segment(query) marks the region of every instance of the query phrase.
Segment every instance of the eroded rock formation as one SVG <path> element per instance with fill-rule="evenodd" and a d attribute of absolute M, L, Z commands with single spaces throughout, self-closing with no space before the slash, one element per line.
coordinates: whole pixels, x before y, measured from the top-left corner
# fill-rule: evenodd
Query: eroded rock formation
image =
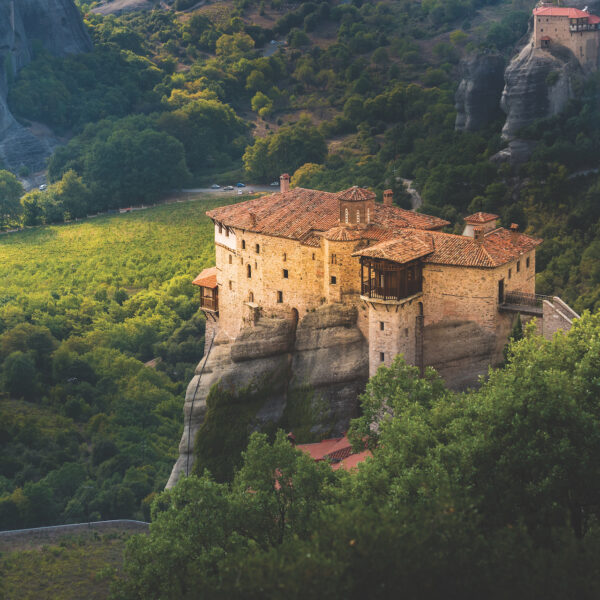
<path fill-rule="evenodd" d="M 563 110 L 566 104 L 573 96 L 574 81 L 584 75 L 576 57 L 566 48 L 556 45 L 548 49 L 536 49 L 529 43 L 512 59 L 505 72 L 505 86 L 502 94 L 501 107 L 507 116 L 502 133 L 507 140 L 516 140 L 521 129 L 530 124 L 536 119 L 553 116 Z"/>
<path fill-rule="evenodd" d="M 338 435 L 345 431 L 351 418 L 357 415 L 358 398 L 368 380 L 368 356 L 366 340 L 356 325 L 357 317 L 356 309 L 339 305 L 327 305 L 320 309 L 306 314 L 296 326 L 293 318 L 261 318 L 255 325 L 244 328 L 234 341 L 217 332 L 205 365 L 203 359 L 199 364 L 195 376 L 188 385 L 184 407 L 184 429 L 179 448 L 179 457 L 173 468 L 167 487 L 172 487 L 182 475 L 191 470 L 194 461 L 193 448 L 195 438 L 206 416 L 208 394 L 215 383 L 232 392 L 269 381 L 268 390 L 255 417 L 256 424 L 280 423 L 290 399 L 298 395 L 308 399 L 318 418 L 310 429 L 315 433 Z"/>
<path fill-rule="evenodd" d="M 17 169 L 23 165 L 33 170 L 38 170 L 44 167 L 45 159 L 51 151 L 52 140 L 39 140 L 29 131 L 18 124 L 10 112 L 6 103 L 9 83 L 19 70 L 31 61 L 34 41 L 40 42 L 48 51 L 58 56 L 92 50 L 92 43 L 86 31 L 79 13 L 72 0 L 0 0 L 0 160 L 6 168 Z"/>
<path fill-rule="evenodd" d="M 457 112 L 455 128 L 459 130 L 475 131 L 480 130 L 502 114 L 499 105 L 504 85 L 504 73 L 505 61 L 501 55 L 493 54 L 481 54 L 464 58 L 460 64 L 460 72 L 461 80 L 455 96 L 455 105 Z"/>

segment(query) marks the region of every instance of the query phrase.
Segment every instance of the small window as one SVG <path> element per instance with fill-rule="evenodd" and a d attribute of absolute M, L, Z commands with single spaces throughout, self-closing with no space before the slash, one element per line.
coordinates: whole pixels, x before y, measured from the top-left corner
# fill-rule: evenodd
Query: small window
<path fill-rule="evenodd" d="M 285 263 L 287 259 L 287 255 L 285 252 L 283 255 L 283 260 Z"/>
<path fill-rule="evenodd" d="M 348 224 L 349 222 L 349 212 L 347 208 L 345 210 L 345 223 Z"/>
<path fill-rule="evenodd" d="M 282 303 L 283 301 L 283 295 L 282 291 L 277 291 L 277 301 L 278 303 Z"/>
<path fill-rule="evenodd" d="M 247 277 L 250 278 L 251 278 L 252 274 L 252 268 L 250 264 L 248 264 L 247 267 Z"/>
<path fill-rule="evenodd" d="M 378 353 L 380 354 L 380 362 L 384 362 L 385 358 L 385 353 L 383 352 Z"/>
<path fill-rule="evenodd" d="M 358 209 L 356 212 L 356 223 L 359 224 L 360 224 L 360 212 Z"/>
<path fill-rule="evenodd" d="M 406 328 L 404 330 L 405 337 L 408 337 L 409 330 L 410 329 Z"/>
<path fill-rule="evenodd" d="M 526 268 L 529 268 L 530 266 L 530 257 L 527 257 L 526 260 Z"/>
<path fill-rule="evenodd" d="M 367 208 L 367 223 L 371 222 L 370 221 L 370 208 Z"/>
<path fill-rule="evenodd" d="M 336 276 L 331 276 L 330 281 L 331 284 L 334 285 L 337 283 Z"/>
<path fill-rule="evenodd" d="M 255 246 L 255 251 L 258 255 L 260 252 L 260 245 L 257 243 Z"/>
<path fill-rule="evenodd" d="M 242 240 L 241 245 L 242 243 L 242 249 L 245 249 L 246 248 L 246 244 L 245 240 Z"/>
<path fill-rule="evenodd" d="M 232 290 L 232 283 L 231 279 L 228 283 L 229 285 L 229 289 Z"/>
<path fill-rule="evenodd" d="M 223 230 L 222 224 L 219 224 L 218 229 L 219 234 L 222 234 L 222 228 Z"/>
<path fill-rule="evenodd" d="M 232 256 L 230 253 L 229 258 L 229 264 L 232 264 Z"/>
<path fill-rule="evenodd" d="M 512 273 L 512 269 L 509 268 L 508 271 L 508 277 L 510 280 Z"/>
<path fill-rule="evenodd" d="M 241 265 L 245 264 L 243 262 L 243 257 L 240 257 L 240 263 Z"/>
<path fill-rule="evenodd" d="M 312 253 L 312 260 L 315 260 L 316 257 L 315 253 Z"/>
<path fill-rule="evenodd" d="M 516 267 L 516 271 L 519 272 L 520 272 L 520 261 L 517 261 Z"/>
<path fill-rule="evenodd" d="M 337 261 L 336 254 L 332 254 L 331 257 L 331 264 L 337 264 Z"/>
<path fill-rule="evenodd" d="M 289 275 L 287 269 L 283 269 L 283 278 L 286 278 L 287 279 Z"/>
<path fill-rule="evenodd" d="M 249 293 L 248 300 L 249 302 L 253 303 L 254 301 L 254 296 L 253 292 L 250 291 Z"/>
<path fill-rule="evenodd" d="M 384 322 L 380 322 L 379 324 L 380 326 L 380 330 L 382 330 L 382 332 L 385 328 L 385 324 Z"/>

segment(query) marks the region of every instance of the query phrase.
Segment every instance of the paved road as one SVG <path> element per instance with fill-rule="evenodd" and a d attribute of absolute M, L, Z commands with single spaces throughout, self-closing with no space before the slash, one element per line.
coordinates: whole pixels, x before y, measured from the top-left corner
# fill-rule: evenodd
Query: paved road
<path fill-rule="evenodd" d="M 182 189 L 181 191 L 185 193 L 204 193 L 228 195 L 234 196 L 238 195 L 238 191 L 242 190 L 242 195 L 246 195 L 253 192 L 279 192 L 279 186 L 254 185 L 248 184 L 243 188 L 234 187 L 234 189 L 225 191 L 223 188 L 218 189 L 206 188 L 198 188 Z"/>

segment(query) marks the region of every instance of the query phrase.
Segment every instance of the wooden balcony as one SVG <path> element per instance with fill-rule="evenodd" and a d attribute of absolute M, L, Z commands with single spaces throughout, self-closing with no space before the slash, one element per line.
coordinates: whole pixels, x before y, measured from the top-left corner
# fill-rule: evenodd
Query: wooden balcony
<path fill-rule="evenodd" d="M 218 288 L 210 289 L 212 288 L 201 287 L 200 304 L 202 310 L 211 312 L 218 313 Z"/>
<path fill-rule="evenodd" d="M 366 298 L 385 301 L 399 301 L 422 292 L 422 270 L 421 263 L 417 261 L 405 264 L 401 264 L 386 260 L 366 257 L 361 257 L 361 295 Z"/>

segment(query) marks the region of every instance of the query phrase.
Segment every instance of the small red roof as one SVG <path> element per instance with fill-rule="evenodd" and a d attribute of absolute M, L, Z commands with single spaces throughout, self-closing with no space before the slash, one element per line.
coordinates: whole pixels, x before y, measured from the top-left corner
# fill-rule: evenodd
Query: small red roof
<path fill-rule="evenodd" d="M 482 212 L 481 211 L 468 216 L 464 219 L 466 223 L 471 224 L 481 224 L 486 223 L 497 220 L 500 216 L 494 214 Z"/>
<path fill-rule="evenodd" d="M 332 465 L 333 470 L 343 469 L 347 471 L 357 468 L 358 464 L 362 463 L 368 458 L 373 456 L 371 451 L 366 450 L 360 453 L 349 455 L 348 457 Z"/>
<path fill-rule="evenodd" d="M 205 268 L 192 282 L 195 286 L 196 285 L 208 288 L 213 288 L 213 289 L 217 287 L 217 268 L 215 267 Z"/>
<path fill-rule="evenodd" d="M 533 14 L 536 16 L 551 16 L 553 17 L 558 16 L 567 17 L 573 19 L 589 18 L 591 15 L 587 12 L 571 7 L 559 7 L 551 6 L 549 7 L 542 7 L 534 9 Z"/>
<path fill-rule="evenodd" d="M 296 446 L 296 448 L 308 454 L 316 461 L 324 460 L 332 449 L 344 438 L 333 438 L 329 439 L 323 440 L 321 442 L 308 444 L 300 444 Z"/>
<path fill-rule="evenodd" d="M 600 23 L 600 17 L 595 15 L 591 15 L 591 13 L 588 18 L 588 23 L 591 24 L 596 24 Z"/>
<path fill-rule="evenodd" d="M 549 41 L 552 39 L 548 36 L 542 36 L 541 39 L 543 41 Z"/>

